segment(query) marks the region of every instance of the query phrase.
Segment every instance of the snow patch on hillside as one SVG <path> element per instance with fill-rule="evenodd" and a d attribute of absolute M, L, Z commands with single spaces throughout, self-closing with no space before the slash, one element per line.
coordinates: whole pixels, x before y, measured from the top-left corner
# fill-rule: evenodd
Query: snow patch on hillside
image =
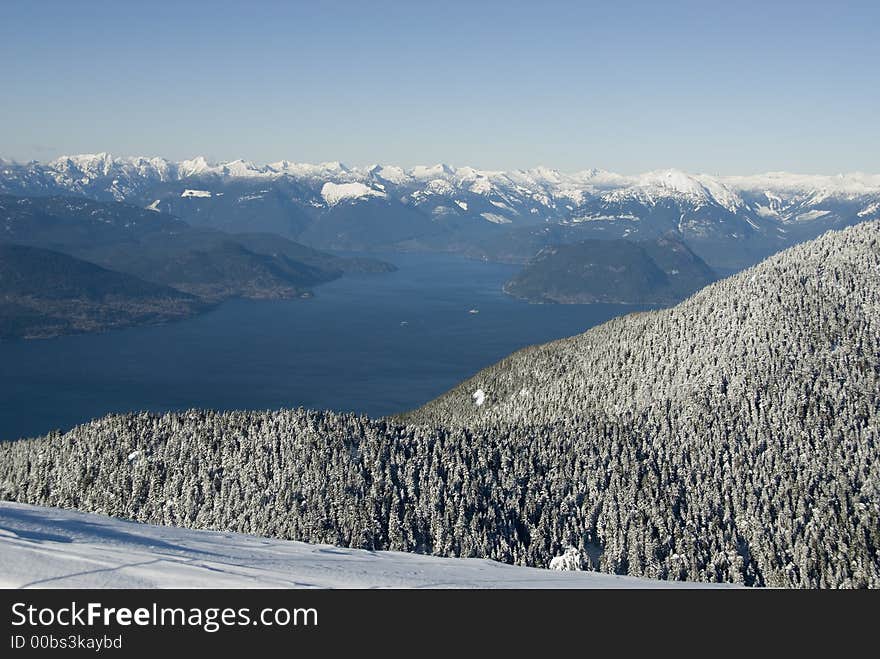
<path fill-rule="evenodd" d="M 339 184 L 328 182 L 323 185 L 321 191 L 321 195 L 328 205 L 334 205 L 344 200 L 351 199 L 357 199 L 369 197 L 386 197 L 385 193 L 358 182 Z"/>
<path fill-rule="evenodd" d="M 509 224 L 513 222 L 509 219 L 496 213 L 485 212 L 480 214 L 484 219 L 490 222 L 497 224 Z"/>
<path fill-rule="evenodd" d="M 806 221 L 810 221 L 821 218 L 830 213 L 830 211 L 816 209 L 818 210 L 813 210 L 797 215 L 796 220 L 801 222 Z"/>
<path fill-rule="evenodd" d="M 880 211 L 880 202 L 878 202 L 870 205 L 863 210 L 857 213 L 858 217 L 862 218 L 866 218 L 874 214 L 878 214 Z"/>

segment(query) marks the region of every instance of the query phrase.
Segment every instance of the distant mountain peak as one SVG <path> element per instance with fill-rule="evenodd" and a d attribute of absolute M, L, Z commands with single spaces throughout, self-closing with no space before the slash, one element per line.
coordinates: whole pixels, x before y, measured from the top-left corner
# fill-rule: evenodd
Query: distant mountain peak
<path fill-rule="evenodd" d="M 85 172 L 106 175 L 110 172 L 114 164 L 114 159 L 112 155 L 106 152 L 102 152 L 94 154 L 64 155 L 49 163 L 59 168 L 75 168 Z"/>
<path fill-rule="evenodd" d="M 880 176 L 856 172 L 821 176 L 777 172 L 746 176 L 719 176 L 689 172 L 676 168 L 659 169 L 637 175 L 626 175 L 595 168 L 569 173 L 542 164 L 529 169 L 493 170 L 440 163 L 407 167 L 386 163 L 352 167 L 336 160 L 313 164 L 284 159 L 266 165 L 242 159 L 213 162 L 203 155 L 177 162 L 157 157 L 115 157 L 108 153 L 69 155 L 46 163 L 4 163 L 0 171 L 0 193 L 23 195 L 78 195 L 105 201 L 124 201 L 176 213 L 193 223 L 239 222 L 252 217 L 258 203 L 275 203 L 273 225 L 297 238 L 302 228 L 345 201 L 338 209 L 383 198 L 403 220 L 377 219 L 378 224 L 396 223 L 395 235 L 416 238 L 422 230 L 468 231 L 468 221 L 480 232 L 488 222 L 518 228 L 567 226 L 593 237 L 646 239 L 671 230 L 691 240 L 743 241 L 758 234 L 786 243 L 814 237 L 824 230 L 879 216 Z M 184 193 L 186 189 L 205 191 L 196 204 Z M 337 231 L 334 239 L 350 246 L 349 238 Z M 185 196 L 189 201 L 183 206 L 171 200 Z M 280 194 L 265 195 L 273 185 Z M 426 223 L 416 230 L 413 221 Z"/>
<path fill-rule="evenodd" d="M 429 166 L 419 165 L 412 168 L 411 175 L 419 179 L 429 179 L 454 175 L 455 170 L 447 164 L 441 163 Z"/>
<path fill-rule="evenodd" d="M 472 182 L 477 179 L 485 179 L 497 184 L 503 181 L 532 181 L 547 184 L 590 186 L 605 191 L 624 188 L 646 188 L 663 189 L 675 193 L 700 196 L 715 189 L 726 189 L 732 191 L 764 191 L 826 190 L 830 193 L 872 194 L 880 193 L 880 175 L 857 172 L 816 175 L 774 171 L 761 174 L 721 176 L 687 172 L 677 168 L 658 169 L 637 175 L 625 175 L 595 168 L 568 173 L 546 165 L 514 170 L 483 170 L 468 166 L 455 167 L 442 163 L 405 168 L 390 163 L 370 165 L 366 167 L 350 167 L 340 161 L 325 161 L 316 164 L 292 161 L 286 159 L 263 165 L 241 158 L 227 161 L 213 162 L 201 155 L 175 162 L 159 157 L 140 156 L 116 157 L 107 152 L 65 155 L 45 163 L 32 161 L 23 165 L 0 159 L 6 165 L 58 172 L 72 167 L 105 175 L 116 169 L 151 166 L 157 169 L 175 169 L 179 179 L 209 173 L 236 178 L 275 176 L 322 176 L 347 175 L 361 180 L 371 176 L 380 176 L 392 182 L 441 179 L 452 179 Z"/>
<path fill-rule="evenodd" d="M 210 166 L 204 156 L 197 156 L 192 159 L 180 161 L 177 165 L 177 170 L 181 177 L 186 177 L 200 174 L 210 169 Z"/>

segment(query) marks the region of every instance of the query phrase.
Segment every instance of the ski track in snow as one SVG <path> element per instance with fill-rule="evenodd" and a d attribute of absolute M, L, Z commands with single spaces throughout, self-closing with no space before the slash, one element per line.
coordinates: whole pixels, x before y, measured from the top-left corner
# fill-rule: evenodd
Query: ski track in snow
<path fill-rule="evenodd" d="M 506 565 L 489 560 L 444 558 L 397 552 L 359 550 L 273 539 L 235 533 L 199 531 L 137 523 L 99 515 L 0 501 L 0 588 L 252 588 L 634 588 L 703 587 L 708 584 L 665 582 L 588 572 L 564 572 Z"/>

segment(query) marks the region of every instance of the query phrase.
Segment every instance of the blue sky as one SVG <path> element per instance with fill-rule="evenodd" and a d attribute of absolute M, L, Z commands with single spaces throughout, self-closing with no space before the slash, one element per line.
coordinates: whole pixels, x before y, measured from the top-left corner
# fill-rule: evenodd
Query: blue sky
<path fill-rule="evenodd" d="M 786 169 L 805 173 L 880 172 L 880 3 L 874 2 L 478 2 L 213 2 L 32 1 L 0 1 L 0 99 L 0 157 L 46 160 L 63 153 L 109 151 L 118 155 L 159 155 L 176 159 L 202 154 L 214 159 L 341 161 L 352 164 L 444 162 L 490 168 L 549 166 L 571 171 L 594 166 L 629 173 L 664 167 L 723 174 Z"/>

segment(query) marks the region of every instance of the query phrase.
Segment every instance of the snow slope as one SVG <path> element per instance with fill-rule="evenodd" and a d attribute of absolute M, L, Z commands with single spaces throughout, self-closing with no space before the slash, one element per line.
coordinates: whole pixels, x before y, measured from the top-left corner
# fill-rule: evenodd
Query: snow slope
<path fill-rule="evenodd" d="M 331 206 L 336 204 L 343 200 L 350 199 L 357 199 L 372 196 L 384 197 L 385 193 L 371 188 L 359 182 L 339 184 L 328 182 L 322 186 L 321 194 L 325 201 Z"/>
<path fill-rule="evenodd" d="M 0 588 L 46 587 L 51 588 L 161 588 L 166 587 L 205 588 L 292 587 L 313 588 L 601 588 L 703 587 L 707 584 L 656 581 L 589 572 L 564 572 L 512 566 L 482 559 L 443 558 L 396 552 L 377 552 L 271 539 L 242 534 L 200 531 L 135 523 L 98 515 L 0 501 Z"/>

